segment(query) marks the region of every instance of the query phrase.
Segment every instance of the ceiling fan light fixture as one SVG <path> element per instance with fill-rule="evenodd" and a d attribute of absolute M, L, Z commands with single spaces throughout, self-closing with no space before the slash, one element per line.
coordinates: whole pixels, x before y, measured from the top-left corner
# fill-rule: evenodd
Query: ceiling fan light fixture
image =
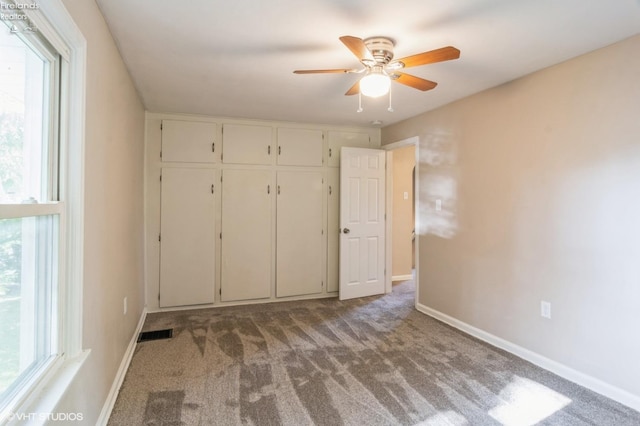
<path fill-rule="evenodd" d="M 391 81 L 389 76 L 383 73 L 382 69 L 373 68 L 371 71 L 360 80 L 359 85 L 361 93 L 365 96 L 375 98 L 385 95 L 389 92 Z"/>

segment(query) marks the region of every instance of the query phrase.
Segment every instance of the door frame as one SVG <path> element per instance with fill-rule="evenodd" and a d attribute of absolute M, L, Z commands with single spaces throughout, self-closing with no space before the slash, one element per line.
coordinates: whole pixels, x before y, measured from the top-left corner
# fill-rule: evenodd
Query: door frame
<path fill-rule="evenodd" d="M 420 185 L 419 136 L 414 136 L 405 139 L 381 146 L 386 152 L 387 167 L 386 172 L 386 222 L 385 226 L 386 240 L 386 270 L 388 271 L 385 277 L 385 292 L 389 294 L 392 290 L 392 235 L 393 213 L 393 150 L 409 146 L 415 146 L 415 190 L 414 199 L 414 224 L 416 232 L 415 239 L 415 250 L 414 254 L 415 262 L 415 274 L 414 278 L 415 286 L 415 303 L 418 304 L 419 288 L 419 234 L 419 206 L 420 202 L 419 191 Z"/>

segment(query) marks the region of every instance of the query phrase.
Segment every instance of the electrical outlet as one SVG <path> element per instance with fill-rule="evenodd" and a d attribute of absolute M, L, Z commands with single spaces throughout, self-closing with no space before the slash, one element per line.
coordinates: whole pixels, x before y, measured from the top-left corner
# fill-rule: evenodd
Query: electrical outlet
<path fill-rule="evenodd" d="M 126 315 L 127 313 L 127 297 L 124 297 L 123 302 L 123 315 Z"/>
<path fill-rule="evenodd" d="M 540 307 L 541 313 L 540 313 L 542 317 L 550 319 L 551 317 L 551 303 L 546 301 L 541 301 L 541 303 Z"/>

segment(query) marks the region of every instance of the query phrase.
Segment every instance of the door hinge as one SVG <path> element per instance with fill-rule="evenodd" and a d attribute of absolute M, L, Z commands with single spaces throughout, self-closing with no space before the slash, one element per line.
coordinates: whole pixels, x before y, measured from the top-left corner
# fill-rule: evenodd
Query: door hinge
<path fill-rule="evenodd" d="M 158 241 L 161 242 L 161 234 L 159 234 Z"/>
<path fill-rule="evenodd" d="M 333 149 L 329 148 L 329 157 L 332 157 L 332 150 Z"/>
<path fill-rule="evenodd" d="M 162 131 L 163 129 L 163 124 L 161 121 L 161 126 L 160 127 Z"/>
<path fill-rule="evenodd" d="M 160 157 L 162 160 L 162 149 L 160 152 Z"/>
<path fill-rule="evenodd" d="M 221 297 L 222 292 L 222 288 L 220 288 L 219 290 L 219 294 Z"/>
<path fill-rule="evenodd" d="M 211 187 L 211 193 L 214 194 L 214 184 L 212 184 Z"/>
<path fill-rule="evenodd" d="M 221 153 L 221 162 L 223 159 L 223 153 Z"/>
<path fill-rule="evenodd" d="M 161 174 L 159 178 L 160 182 L 162 182 L 162 176 Z"/>
<path fill-rule="evenodd" d="M 158 301 L 160 301 L 160 293 L 158 293 Z"/>
<path fill-rule="evenodd" d="M 215 142 L 213 142 L 212 145 L 212 152 L 215 152 Z"/>
<path fill-rule="evenodd" d="M 220 233 L 219 236 L 220 239 L 222 239 L 222 233 Z"/>

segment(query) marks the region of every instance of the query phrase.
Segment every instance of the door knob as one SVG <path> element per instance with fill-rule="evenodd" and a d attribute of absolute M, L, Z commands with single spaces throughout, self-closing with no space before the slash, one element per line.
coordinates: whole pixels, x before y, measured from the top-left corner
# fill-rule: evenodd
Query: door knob
<path fill-rule="evenodd" d="M 348 228 L 344 228 L 343 232 L 345 233 L 343 234 L 347 234 L 350 233 L 350 229 Z"/>

